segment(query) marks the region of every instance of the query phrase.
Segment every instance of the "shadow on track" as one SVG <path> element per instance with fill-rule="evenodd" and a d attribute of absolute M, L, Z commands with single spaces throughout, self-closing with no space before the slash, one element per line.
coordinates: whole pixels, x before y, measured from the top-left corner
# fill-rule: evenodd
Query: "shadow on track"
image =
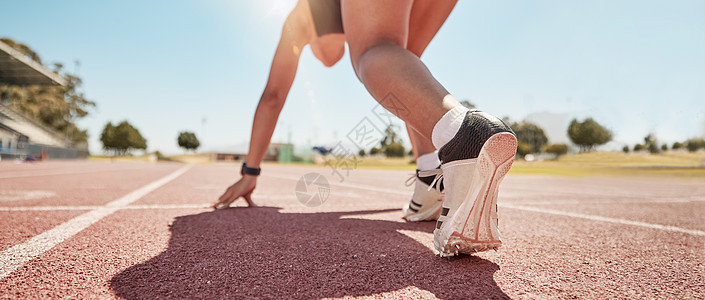
<path fill-rule="evenodd" d="M 257 208 L 235 208 L 179 217 L 173 223 L 168 249 L 150 260 L 122 271 L 111 280 L 111 286 L 118 296 L 129 299 L 178 298 L 310 298 L 372 295 L 414 286 L 431 292 L 440 298 L 509 298 L 494 282 L 493 273 L 500 268 L 493 262 L 475 256 L 463 256 L 449 260 L 435 256 L 431 250 L 396 230 L 432 232 L 434 222 L 408 223 L 360 219 L 340 219 L 345 216 L 385 212 L 391 211 L 367 211 L 336 213 L 280 213 L 278 208 L 261 207 Z"/>

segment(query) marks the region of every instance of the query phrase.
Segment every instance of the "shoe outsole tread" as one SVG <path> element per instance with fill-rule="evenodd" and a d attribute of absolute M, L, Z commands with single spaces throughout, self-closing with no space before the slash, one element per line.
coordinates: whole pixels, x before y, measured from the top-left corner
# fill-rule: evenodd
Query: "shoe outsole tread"
<path fill-rule="evenodd" d="M 496 219 L 492 217 L 494 208 L 496 215 L 496 207 L 499 185 L 511 167 L 516 153 L 517 145 L 516 137 L 512 133 L 502 132 L 493 135 L 484 143 L 478 157 L 474 180 L 481 180 L 481 192 L 475 197 L 468 195 L 464 202 L 452 216 L 453 222 L 448 222 L 440 229 L 444 232 L 452 232 L 442 244 L 441 249 L 437 249 L 441 256 L 453 256 L 460 253 L 472 254 L 498 248 L 502 246 Z M 476 213 L 477 209 L 480 215 L 476 222 L 472 216 Z M 457 228 L 443 228 L 447 226 L 454 226 Z"/>

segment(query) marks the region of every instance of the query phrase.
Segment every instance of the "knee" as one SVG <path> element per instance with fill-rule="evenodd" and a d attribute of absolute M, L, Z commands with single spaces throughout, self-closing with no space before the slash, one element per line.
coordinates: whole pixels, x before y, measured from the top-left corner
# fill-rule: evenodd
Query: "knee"
<path fill-rule="evenodd" d="M 384 53 L 387 53 L 391 50 L 403 49 L 403 46 L 398 43 L 392 41 L 388 41 L 373 45 L 360 51 L 351 51 L 351 62 L 358 79 L 364 83 L 365 79 L 371 72 L 375 72 L 374 69 L 380 61 L 384 59 Z"/>

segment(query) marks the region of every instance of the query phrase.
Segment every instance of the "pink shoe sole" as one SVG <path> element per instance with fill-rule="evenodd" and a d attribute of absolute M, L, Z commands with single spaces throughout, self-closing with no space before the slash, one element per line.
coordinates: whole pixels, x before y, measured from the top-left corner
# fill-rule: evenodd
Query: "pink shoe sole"
<path fill-rule="evenodd" d="M 456 212 L 450 217 L 456 222 L 447 222 L 450 227 L 456 223 L 455 228 L 443 228 L 444 233 L 451 232 L 440 251 L 442 256 L 452 256 L 458 253 L 470 254 L 499 248 L 502 244 L 497 223 L 497 197 L 500 183 L 511 167 L 516 153 L 517 145 L 516 137 L 512 134 L 507 132 L 503 132 L 491 136 L 484 144 L 478 156 L 473 178 L 473 183 L 470 189 L 475 190 L 477 184 L 481 185 L 479 193 L 469 193 Z"/>

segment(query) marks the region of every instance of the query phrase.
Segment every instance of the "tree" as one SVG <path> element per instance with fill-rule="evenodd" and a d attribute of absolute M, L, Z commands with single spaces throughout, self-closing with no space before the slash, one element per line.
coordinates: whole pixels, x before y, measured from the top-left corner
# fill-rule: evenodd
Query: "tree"
<path fill-rule="evenodd" d="M 663 145 L 662 143 L 661 150 L 664 152 L 668 151 L 668 145 L 664 143 Z"/>
<path fill-rule="evenodd" d="M 385 148 L 387 145 L 400 142 L 400 138 L 398 136 L 397 131 L 396 133 L 397 126 L 391 124 L 390 123 L 385 130 L 385 136 L 380 142 L 381 148 Z"/>
<path fill-rule="evenodd" d="M 178 138 L 177 137 L 177 142 L 180 147 L 185 149 L 188 150 L 196 150 L 200 145 L 200 143 L 196 136 L 193 132 L 183 131 L 185 132 L 180 132 Z"/>
<path fill-rule="evenodd" d="M 682 143 L 678 142 L 674 142 L 671 148 L 671 149 L 676 150 L 678 150 L 683 148 L 686 146 Z"/>
<path fill-rule="evenodd" d="M 364 149 L 360 149 L 358 153 L 358 156 L 363 157 L 367 154 L 366 153 Z"/>
<path fill-rule="evenodd" d="M 374 147 L 370 149 L 369 154 L 371 155 L 375 155 L 380 153 L 382 151 L 379 148 L 375 147 Z"/>
<path fill-rule="evenodd" d="M 699 150 L 700 149 L 705 148 L 705 139 L 701 138 L 692 138 L 686 141 L 686 148 L 691 152 L 695 152 Z"/>
<path fill-rule="evenodd" d="M 116 146 L 115 137 L 116 133 L 115 132 L 115 126 L 113 126 L 112 122 L 108 122 L 105 126 L 101 134 L 100 139 L 101 143 L 103 144 L 103 148 L 106 150 L 114 150 Z"/>
<path fill-rule="evenodd" d="M 648 148 L 649 152 L 653 154 L 657 154 L 660 153 L 660 150 L 657 144 L 653 143 L 651 144 L 649 144 Z"/>
<path fill-rule="evenodd" d="M 64 71 L 62 64 L 56 63 L 53 67 L 54 72 L 66 80 L 66 86 L 40 86 L 32 85 L 28 86 L 0 85 L 0 99 L 6 99 L 10 107 L 23 113 L 27 116 L 63 134 L 74 143 L 85 143 L 88 137 L 87 131 L 76 127 L 75 121 L 88 115 L 88 110 L 95 106 L 95 102 L 88 100 L 81 90 L 82 82 L 81 78 L 74 74 Z M 41 58 L 28 46 L 9 39 L 0 39 L 1 41 L 35 61 L 41 64 Z"/>
<path fill-rule="evenodd" d="M 660 151 L 658 144 L 658 142 L 655 136 L 655 134 L 651 133 L 645 137 L 644 138 L 644 145 L 645 147 L 650 153 L 655 154 L 659 153 Z"/>
<path fill-rule="evenodd" d="M 548 153 L 550 153 L 555 154 L 558 158 L 558 156 L 567 154 L 568 150 L 568 146 L 565 144 L 554 144 L 547 146 L 545 150 Z"/>
<path fill-rule="evenodd" d="M 460 104 L 469 109 L 474 109 L 477 107 L 467 99 L 465 99 L 460 101 Z"/>
<path fill-rule="evenodd" d="M 402 144 L 398 142 L 395 142 L 388 145 L 384 148 L 384 152 L 385 156 L 390 157 L 403 157 L 405 153 L 405 148 Z"/>
<path fill-rule="evenodd" d="M 397 126 L 390 124 L 385 130 L 385 136 L 380 142 L 380 148 L 381 152 L 385 154 L 385 156 L 390 157 L 403 157 L 406 151 L 404 146 L 401 144 L 401 140 L 396 132 Z M 371 155 L 374 148 L 370 151 Z"/>
<path fill-rule="evenodd" d="M 633 151 L 636 152 L 642 151 L 647 148 L 643 145 L 641 144 L 637 144 L 633 147 Z"/>
<path fill-rule="evenodd" d="M 530 148 L 529 153 L 536 153 L 541 152 L 543 146 L 547 144 L 548 139 L 544 132 L 542 128 L 535 124 L 525 121 L 519 123 L 514 122 L 510 126 L 516 134 L 518 142 L 520 142 L 529 145 Z"/>
<path fill-rule="evenodd" d="M 568 128 L 568 135 L 572 142 L 579 146 L 581 152 L 585 152 L 592 151 L 595 146 L 604 144 L 608 142 L 612 139 L 612 133 L 607 129 L 595 121 L 591 118 L 587 118 L 582 122 L 577 121 L 577 119 L 572 120 Z"/>
<path fill-rule="evenodd" d="M 622 149 L 623 152 L 625 153 L 629 153 L 630 151 L 630 150 L 629 146 L 624 146 Z"/>
<path fill-rule="evenodd" d="M 133 149 L 139 149 L 146 150 L 147 146 L 146 141 L 139 132 L 139 131 L 126 121 L 123 121 L 116 126 L 115 126 L 109 121 L 104 128 L 100 139 L 103 144 L 104 149 L 113 151 L 117 155 L 124 155 L 128 153 Z"/>

